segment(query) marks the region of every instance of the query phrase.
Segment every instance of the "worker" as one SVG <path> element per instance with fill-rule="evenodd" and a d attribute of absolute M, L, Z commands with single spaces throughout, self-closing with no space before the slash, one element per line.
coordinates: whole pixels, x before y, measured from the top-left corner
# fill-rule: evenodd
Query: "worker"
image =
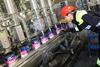
<path fill-rule="evenodd" d="M 74 28 L 70 29 L 70 31 L 80 31 L 86 28 L 91 30 L 99 34 L 99 41 L 100 39 L 100 17 L 91 13 L 90 11 L 82 10 L 75 10 L 75 7 L 73 6 L 69 6 L 67 5 L 61 8 L 61 15 L 65 20 L 67 24 L 68 22 L 68 26 L 69 25 L 75 24 L 77 26 Z M 99 52 L 99 59 L 98 57 L 97 62 L 96 65 L 97 63 L 96 67 L 100 67 L 100 49 Z"/>

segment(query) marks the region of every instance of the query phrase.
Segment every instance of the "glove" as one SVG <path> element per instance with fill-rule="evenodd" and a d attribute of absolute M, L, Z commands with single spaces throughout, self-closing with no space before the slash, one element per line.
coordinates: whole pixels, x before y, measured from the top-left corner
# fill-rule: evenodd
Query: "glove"
<path fill-rule="evenodd" d="M 66 20 L 62 19 L 59 21 L 61 25 L 61 23 L 67 23 Z"/>

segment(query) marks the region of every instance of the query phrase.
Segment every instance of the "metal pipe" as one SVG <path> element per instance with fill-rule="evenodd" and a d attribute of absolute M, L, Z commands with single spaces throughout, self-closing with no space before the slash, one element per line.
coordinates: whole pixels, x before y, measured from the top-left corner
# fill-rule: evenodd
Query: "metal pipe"
<path fill-rule="evenodd" d="M 17 12 L 17 7 L 15 5 L 13 0 L 4 0 L 4 4 L 5 3 L 8 14 L 12 14 L 12 17 L 15 25 L 16 25 L 19 23 L 17 22 L 18 20 L 15 13 Z"/>
<path fill-rule="evenodd" d="M 14 5 L 14 1 L 12 0 L 4 0 L 5 6 L 6 4 L 7 12 L 10 14 L 14 14 L 16 11 L 16 9 Z"/>
<path fill-rule="evenodd" d="M 51 0 L 48 0 L 48 4 L 51 12 L 53 13 L 52 3 Z"/>
<path fill-rule="evenodd" d="M 22 21 L 22 24 L 24 28 L 24 30 L 26 34 L 26 36 L 29 42 L 30 42 L 30 37 L 28 31 L 28 29 L 25 23 L 26 23 L 24 19 L 24 18 L 19 15 L 18 14 L 18 18 Z"/>
<path fill-rule="evenodd" d="M 31 6 L 33 11 L 34 10 L 35 11 L 37 19 L 39 23 L 39 25 L 41 29 L 42 34 L 44 35 L 43 28 L 43 21 L 40 15 L 40 11 L 37 4 L 36 0 L 30 0 Z"/>
<path fill-rule="evenodd" d="M 52 7 L 52 1 L 51 0 L 47 0 L 48 2 L 48 3 L 50 10 L 52 17 L 54 25 L 55 24 L 57 24 L 58 22 L 56 15 L 54 12 L 53 8 Z M 57 25 L 55 25 L 55 26 L 56 26 Z"/>
<path fill-rule="evenodd" d="M 1 23 L 0 25 L 0 44 L 4 47 L 2 48 L 6 49 L 6 52 L 9 52 L 10 51 L 9 47 L 11 46 L 11 43 L 8 37 L 9 35 L 6 29 L 2 27 Z M 5 17 L 1 16 L 2 19 L 5 19 L 3 18 Z"/>
<path fill-rule="evenodd" d="M 18 25 L 19 23 L 18 22 L 19 22 L 19 20 L 17 16 L 17 12 L 18 12 L 17 7 L 15 6 L 14 0 L 4 0 L 4 2 L 6 6 L 6 9 L 7 9 L 8 14 L 10 14 L 14 22 L 14 25 L 15 27 L 14 27 L 14 30 L 12 32 L 15 32 L 13 33 L 13 36 L 15 36 L 15 39 L 18 38 L 18 40 L 22 41 L 25 40 L 25 37 L 21 25 Z M 18 25 L 18 26 L 17 25 Z"/>
<path fill-rule="evenodd" d="M 49 15 L 49 12 L 47 10 L 47 6 L 46 8 L 47 5 L 45 1 L 44 0 L 40 0 L 43 11 L 47 22 L 48 22 L 48 24 L 49 28 L 52 24 L 51 19 Z"/>

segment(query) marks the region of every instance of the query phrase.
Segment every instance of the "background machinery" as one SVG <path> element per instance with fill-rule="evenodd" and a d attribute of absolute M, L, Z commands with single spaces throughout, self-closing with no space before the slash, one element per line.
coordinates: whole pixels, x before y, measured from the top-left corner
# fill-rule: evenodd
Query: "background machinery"
<path fill-rule="evenodd" d="M 78 55 L 80 51 L 82 46 L 79 44 L 82 44 L 79 33 L 75 33 L 67 32 L 69 26 L 64 23 L 62 24 L 59 22 L 64 22 L 60 16 L 60 12 L 59 10 L 65 5 L 66 5 L 70 4 L 75 6 L 79 9 L 84 9 L 89 10 L 96 9 L 94 10 L 98 11 L 100 6 L 99 0 L 96 0 L 95 2 L 91 0 L 84 0 L 86 1 L 80 0 L 0 0 L 0 67 L 40 67 L 54 67 L 59 65 L 59 67 L 63 66 L 64 63 L 67 62 L 69 66 L 70 64 L 69 60 L 70 61 L 76 56 Z M 95 8 L 95 6 L 97 6 L 99 7 L 95 9 Z M 64 57 L 61 59 L 62 55 Z M 58 60 L 58 57 L 60 61 L 56 61 Z M 97 4 L 97 5 L 93 5 L 93 4 Z"/>

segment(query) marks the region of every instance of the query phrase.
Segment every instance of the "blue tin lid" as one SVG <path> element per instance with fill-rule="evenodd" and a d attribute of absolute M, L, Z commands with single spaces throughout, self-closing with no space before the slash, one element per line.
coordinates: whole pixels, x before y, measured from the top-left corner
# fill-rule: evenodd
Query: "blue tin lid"
<path fill-rule="evenodd" d="M 20 51 L 22 51 L 26 50 L 25 46 L 24 46 L 20 48 Z"/>
<path fill-rule="evenodd" d="M 10 53 L 12 54 L 7 54 L 9 55 L 5 56 L 5 60 L 12 60 L 13 58 L 14 56 L 15 58 L 15 54 L 14 53 Z"/>

